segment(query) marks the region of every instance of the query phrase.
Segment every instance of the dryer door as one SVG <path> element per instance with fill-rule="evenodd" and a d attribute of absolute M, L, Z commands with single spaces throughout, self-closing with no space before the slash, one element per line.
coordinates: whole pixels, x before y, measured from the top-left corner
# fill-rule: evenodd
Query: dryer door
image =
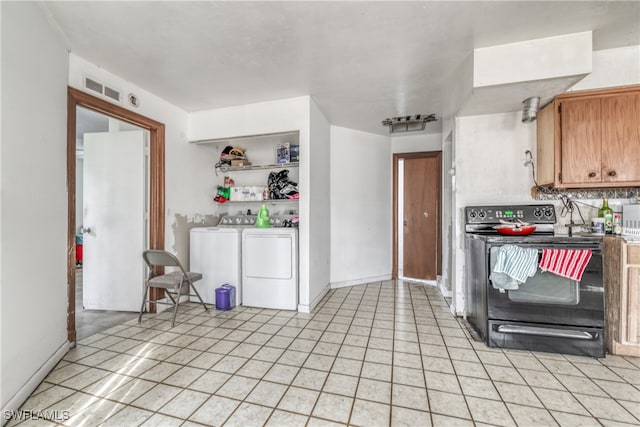
<path fill-rule="evenodd" d="M 245 276 L 249 277 L 271 279 L 279 279 L 286 280 L 291 279 L 293 274 L 292 258 L 292 236 L 286 235 L 247 235 L 244 242 L 245 266 Z"/>
<path fill-rule="evenodd" d="M 242 257 L 242 269 L 243 305 L 264 308 L 293 310 L 297 309 L 298 292 L 297 265 L 297 246 L 295 233 L 272 230 L 243 230 Z"/>

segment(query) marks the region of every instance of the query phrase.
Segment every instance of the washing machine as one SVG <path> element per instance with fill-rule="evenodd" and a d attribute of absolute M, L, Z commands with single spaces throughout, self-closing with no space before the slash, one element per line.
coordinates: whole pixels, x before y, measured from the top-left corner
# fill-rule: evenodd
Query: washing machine
<path fill-rule="evenodd" d="M 298 300 L 298 228 L 280 227 L 271 228 L 247 228 L 242 230 L 242 279 L 243 305 L 254 307 L 287 310 L 297 310 Z"/>
<path fill-rule="evenodd" d="M 204 277 L 194 285 L 206 303 L 215 304 L 215 289 L 224 284 L 229 284 L 236 287 L 236 307 L 242 304 L 241 240 L 241 230 L 246 227 L 255 227 L 256 215 L 228 215 L 221 218 L 217 227 L 198 227 L 190 229 L 190 271 L 201 273 Z"/>

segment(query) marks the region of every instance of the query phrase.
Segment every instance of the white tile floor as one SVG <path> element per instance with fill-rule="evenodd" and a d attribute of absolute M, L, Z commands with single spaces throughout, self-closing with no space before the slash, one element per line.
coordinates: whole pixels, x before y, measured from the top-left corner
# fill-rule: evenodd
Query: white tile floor
<path fill-rule="evenodd" d="M 168 314 L 146 315 L 140 325 L 134 320 L 81 340 L 23 405 L 22 410 L 55 415 L 58 425 L 79 426 L 222 426 L 431 426 L 495 425 L 500 426 L 619 426 L 640 424 L 640 359 L 608 356 L 604 359 L 493 349 L 472 340 L 436 289 L 416 284 L 383 282 L 330 291 L 312 314 L 245 308 L 224 312 L 211 309 L 207 314 L 196 304 L 181 306 L 177 325 L 171 329 Z M 30 420 L 19 425 L 57 425 L 53 422 Z"/>

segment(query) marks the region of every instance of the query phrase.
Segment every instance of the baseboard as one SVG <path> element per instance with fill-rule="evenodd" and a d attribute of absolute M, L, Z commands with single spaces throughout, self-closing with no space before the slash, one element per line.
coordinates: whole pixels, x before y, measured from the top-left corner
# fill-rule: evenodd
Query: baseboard
<path fill-rule="evenodd" d="M 426 285 L 434 287 L 437 287 L 437 281 L 435 280 L 428 280 L 411 278 L 401 277 L 397 280 L 401 281 Z"/>
<path fill-rule="evenodd" d="M 387 275 L 379 276 L 365 278 L 346 281 L 338 282 L 334 282 L 330 284 L 330 289 L 335 289 L 365 284 L 382 281 L 391 280 L 391 274 Z"/>
<path fill-rule="evenodd" d="M 65 341 L 56 351 L 28 380 L 15 394 L 6 404 L 2 409 L 2 414 L 12 413 L 12 411 L 17 411 L 44 379 L 62 359 L 67 353 L 71 347 L 71 342 Z M 2 417 L 2 425 L 6 424 L 9 420 L 7 420 Z"/>
<path fill-rule="evenodd" d="M 452 291 L 448 289 L 445 287 L 443 278 L 439 275 L 436 280 L 437 286 L 438 289 L 443 296 L 443 297 L 447 298 L 451 298 L 452 296 Z"/>

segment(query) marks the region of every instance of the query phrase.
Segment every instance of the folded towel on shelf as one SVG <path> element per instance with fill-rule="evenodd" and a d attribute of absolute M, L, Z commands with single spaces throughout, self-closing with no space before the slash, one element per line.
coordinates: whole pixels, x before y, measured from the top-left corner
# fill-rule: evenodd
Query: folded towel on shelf
<path fill-rule="evenodd" d="M 537 250 L 532 248 L 525 248 L 514 245 L 504 245 L 498 249 L 495 265 L 493 267 L 490 277 L 493 287 L 502 291 L 518 289 L 520 284 L 526 282 L 527 278 L 534 276 L 537 271 Z"/>
<path fill-rule="evenodd" d="M 539 267 L 543 271 L 548 271 L 557 275 L 568 278 L 573 280 L 580 281 L 587 265 L 591 259 L 592 251 L 585 249 L 543 249 Z"/>

